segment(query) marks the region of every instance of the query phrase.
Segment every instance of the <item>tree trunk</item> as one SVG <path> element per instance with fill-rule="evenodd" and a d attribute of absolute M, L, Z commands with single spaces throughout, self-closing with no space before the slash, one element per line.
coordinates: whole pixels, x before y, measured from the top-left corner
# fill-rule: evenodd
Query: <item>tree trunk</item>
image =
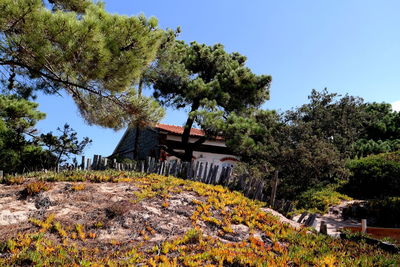
<path fill-rule="evenodd" d="M 138 146 L 140 131 L 140 127 L 138 123 L 136 126 L 135 132 L 134 145 L 133 159 L 136 160 L 138 160 L 139 159 L 138 154 Z M 139 98 L 142 94 L 143 84 L 143 80 L 142 79 L 139 81 L 138 92 Z"/>
<path fill-rule="evenodd" d="M 201 137 L 196 141 L 194 143 L 190 143 L 189 141 L 190 137 L 190 131 L 193 126 L 194 122 L 194 118 L 190 118 L 190 114 L 185 124 L 184 129 L 181 140 L 182 144 L 184 148 L 184 152 L 178 152 L 173 150 L 173 148 L 165 146 L 166 145 L 160 145 L 159 147 L 164 150 L 168 153 L 180 159 L 181 161 L 186 162 L 191 162 L 193 157 L 193 152 L 197 146 L 205 142 L 207 138 L 206 137 L 206 136 Z M 200 107 L 200 103 L 198 100 L 194 100 L 192 105 L 191 108 L 190 112 L 192 112 L 196 111 Z"/>
<path fill-rule="evenodd" d="M 64 152 L 64 147 L 59 154 L 56 161 L 56 167 L 58 165 Z"/>
<path fill-rule="evenodd" d="M 190 135 L 190 131 L 192 127 L 194 122 L 194 118 L 190 116 L 191 112 L 196 111 L 200 106 L 199 100 L 195 100 L 192 105 L 190 113 L 188 118 L 186 122 L 184 130 L 182 136 L 182 144 L 184 148 L 185 149 L 184 154 L 181 160 L 185 162 L 189 162 L 192 161 L 194 147 L 189 142 Z"/>

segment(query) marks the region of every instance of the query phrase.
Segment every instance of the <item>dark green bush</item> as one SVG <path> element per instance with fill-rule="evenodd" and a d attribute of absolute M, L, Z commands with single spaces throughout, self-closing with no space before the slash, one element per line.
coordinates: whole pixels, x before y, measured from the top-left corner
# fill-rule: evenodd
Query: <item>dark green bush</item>
<path fill-rule="evenodd" d="M 400 227 L 400 197 L 389 197 L 379 200 L 372 200 L 362 203 L 355 203 L 351 206 L 346 208 L 343 212 L 344 217 L 350 217 L 360 219 L 367 219 L 370 226 L 387 227 Z"/>
<path fill-rule="evenodd" d="M 344 189 L 347 194 L 359 198 L 366 199 L 393 196 L 400 196 L 400 151 L 396 152 L 386 153 L 370 156 L 363 158 L 349 161 L 347 166 L 352 173 L 347 184 Z"/>

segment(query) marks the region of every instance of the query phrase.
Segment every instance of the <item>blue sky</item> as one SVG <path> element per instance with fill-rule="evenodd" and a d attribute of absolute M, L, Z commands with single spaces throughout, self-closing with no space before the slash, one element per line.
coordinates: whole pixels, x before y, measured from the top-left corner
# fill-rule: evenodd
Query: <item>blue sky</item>
<path fill-rule="evenodd" d="M 255 73 L 272 75 L 271 99 L 262 107 L 284 111 L 307 102 L 307 97 L 313 88 L 320 90 L 326 87 L 332 92 L 345 93 L 362 97 L 367 101 L 372 101 L 393 103 L 400 100 L 400 1 L 339 0 L 331 1 L 304 0 L 300 1 L 238 0 L 208 0 L 198 1 L 176 0 L 130 0 L 105 0 L 106 8 L 109 12 L 129 15 L 143 14 L 158 17 L 161 28 L 183 28 L 179 39 L 209 44 L 222 43 L 229 52 L 239 52 L 248 57 L 248 65 Z M 47 118 L 38 124 L 39 131 L 45 132 L 53 130 L 67 122 L 82 136 L 87 136 L 93 139 L 93 144 L 87 149 L 85 154 L 90 156 L 94 154 L 110 155 L 124 132 L 86 125 L 78 113 L 70 97 L 46 96 L 40 95 L 38 99 L 40 110 L 47 113 Z M 186 119 L 184 113 L 167 109 L 167 115 L 162 122 L 172 124 L 182 125 Z"/>

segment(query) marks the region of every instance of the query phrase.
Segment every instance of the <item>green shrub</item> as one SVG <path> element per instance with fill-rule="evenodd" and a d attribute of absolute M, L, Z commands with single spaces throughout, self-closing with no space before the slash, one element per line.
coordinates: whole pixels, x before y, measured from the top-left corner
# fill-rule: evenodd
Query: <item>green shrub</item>
<path fill-rule="evenodd" d="M 353 174 L 349 178 L 349 182 L 344 188 L 346 193 L 352 196 L 363 199 L 378 198 L 384 196 L 400 196 L 400 151 L 396 152 L 386 153 L 370 156 L 363 158 L 349 161 L 347 166 Z"/>
<path fill-rule="evenodd" d="M 365 219 L 366 217 L 368 221 L 368 225 L 372 226 L 385 227 L 400 227 L 400 197 L 389 197 L 379 200 L 372 200 L 362 203 L 356 203 L 349 207 L 344 210 L 343 213 L 344 216 L 349 217 L 360 219 Z"/>
<path fill-rule="evenodd" d="M 337 186 L 329 185 L 323 188 L 316 188 L 310 189 L 302 193 L 297 200 L 297 209 L 301 209 L 310 210 L 322 213 L 328 212 L 330 206 L 340 204 L 342 200 L 351 200 L 351 198 L 336 191 L 335 190 Z"/>

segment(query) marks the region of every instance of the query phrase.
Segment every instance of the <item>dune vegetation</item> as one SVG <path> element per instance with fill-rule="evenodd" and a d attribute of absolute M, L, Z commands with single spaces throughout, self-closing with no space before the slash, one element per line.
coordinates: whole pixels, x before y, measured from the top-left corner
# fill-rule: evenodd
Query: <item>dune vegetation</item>
<path fill-rule="evenodd" d="M 8 176 L 1 187 L 0 242 L 0 266 L 7 266 L 134 266 L 138 265 L 149 266 L 300 266 L 308 265 L 321 266 L 395 266 L 400 263 L 400 255 L 387 252 L 365 243 L 333 238 L 315 233 L 310 229 L 287 224 L 269 213 L 265 203 L 248 199 L 238 192 L 232 192 L 225 188 L 177 178 L 126 172 L 109 171 L 95 172 L 69 171 L 58 173 L 34 173 L 23 176 Z M 4 212 L 13 207 L 23 213 L 24 206 L 29 211 L 23 216 L 7 221 Z"/>

